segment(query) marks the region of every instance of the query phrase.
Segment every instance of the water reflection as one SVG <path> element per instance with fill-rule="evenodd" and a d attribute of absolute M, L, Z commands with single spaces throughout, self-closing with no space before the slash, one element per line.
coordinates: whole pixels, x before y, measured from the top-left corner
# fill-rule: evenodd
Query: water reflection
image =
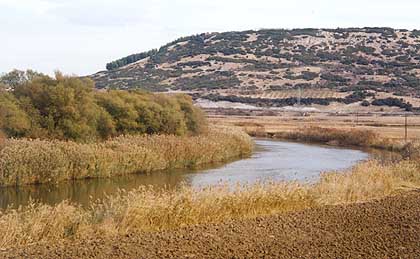
<path fill-rule="evenodd" d="M 150 185 L 158 187 L 165 187 L 173 188 L 177 186 L 183 181 L 188 185 L 188 179 L 185 179 L 183 172 L 177 171 L 172 172 L 158 172 L 151 175 L 147 175 L 143 174 L 118 177 L 110 179 L 91 179 L 68 182 L 61 183 L 56 185 L 42 185 L 4 188 L 0 189 L 0 208 L 5 208 L 8 206 L 16 207 L 20 205 L 26 205 L 32 199 L 48 204 L 56 204 L 64 200 L 68 200 L 80 203 L 81 205 L 86 206 L 91 202 L 117 192 L 120 189 L 131 190 L 143 185 Z"/>

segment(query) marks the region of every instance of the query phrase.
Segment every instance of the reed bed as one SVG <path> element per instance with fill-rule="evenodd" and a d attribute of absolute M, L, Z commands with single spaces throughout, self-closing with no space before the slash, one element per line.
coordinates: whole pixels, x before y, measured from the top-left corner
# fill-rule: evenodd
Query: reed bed
<path fill-rule="evenodd" d="M 98 202 L 87 209 L 65 202 L 55 206 L 51 206 L 33 203 L 28 207 L 4 211 L 0 216 L 0 232 L 4 233 L 0 238 L 0 248 L 25 245 L 42 241 L 57 242 L 67 239 L 82 238 L 91 235 L 111 236 L 143 231 L 159 231 L 191 225 L 218 222 L 227 220 L 269 215 L 290 211 L 295 211 L 318 206 L 363 202 L 399 193 L 404 190 L 411 190 L 420 186 L 420 162 L 412 160 L 405 160 L 396 164 L 390 165 L 384 165 L 374 161 L 368 161 L 357 166 L 345 173 L 326 173 L 321 176 L 321 180 L 315 184 L 301 184 L 294 182 L 280 182 L 263 183 L 247 186 L 238 186 L 234 188 L 222 184 L 218 186 L 196 189 L 184 186 L 177 190 L 156 190 L 151 187 L 142 187 L 136 190 L 127 192 L 121 190 L 119 194 Z"/>
<path fill-rule="evenodd" d="M 110 177 L 135 173 L 150 173 L 155 171 L 180 168 L 192 168 L 209 163 L 223 162 L 235 158 L 239 158 L 249 155 L 252 150 L 252 141 L 248 135 L 237 129 L 233 128 L 216 127 L 216 128 L 204 134 L 196 136 L 155 135 L 121 136 L 101 143 L 85 144 L 68 141 L 54 141 L 21 139 L 7 139 L 0 150 L 0 186 L 15 186 L 44 183 L 55 183 L 68 180 L 91 178 Z"/>
<path fill-rule="evenodd" d="M 306 209 L 314 207 L 361 202 L 378 199 L 405 191 L 420 188 L 420 174 L 419 143 L 409 143 L 401 149 L 405 159 L 395 163 L 385 164 L 375 161 L 366 161 L 345 172 L 329 172 L 322 174 L 319 182 L 311 184 L 292 182 L 270 182 L 232 187 L 224 184 L 199 189 L 183 186 L 176 190 L 155 189 L 151 187 L 143 187 L 129 192 L 121 191 L 117 194 L 95 203 L 88 209 L 65 201 L 55 206 L 51 206 L 32 202 L 29 206 L 6 210 L 0 213 L 0 233 L 4 233 L 0 238 L 0 249 L 26 245 L 41 242 L 58 242 L 98 235 L 115 236 L 142 231 L 161 231 L 190 225 L 212 223 L 235 219 L 250 218 Z M 125 148 L 130 142 L 125 138 L 112 140 L 106 144 L 117 150 L 120 144 Z M 160 147 L 162 139 L 149 137 L 153 140 L 139 137 L 138 143 L 144 140 L 151 147 Z M 165 153 L 169 158 L 177 147 L 176 142 L 170 142 L 174 146 L 165 146 Z M 234 133 L 235 138 L 240 138 L 229 144 L 247 143 L 245 136 Z M 219 138 L 225 136 L 227 129 L 221 129 L 215 133 Z M 174 163 L 184 167 L 188 162 Z M 175 159 L 183 162 L 182 155 Z M 209 152 L 196 147 L 201 152 Z M 214 157 L 224 157 L 216 153 Z M 168 158 L 162 155 L 163 160 Z"/>
<path fill-rule="evenodd" d="M 318 143 L 341 146 L 349 146 L 366 147 L 399 151 L 404 147 L 404 143 L 393 140 L 383 138 L 373 131 L 357 129 L 348 129 L 326 128 L 314 126 L 306 127 L 290 132 L 277 132 L 270 137 L 281 139 L 285 139 L 303 142 L 309 142 Z"/>

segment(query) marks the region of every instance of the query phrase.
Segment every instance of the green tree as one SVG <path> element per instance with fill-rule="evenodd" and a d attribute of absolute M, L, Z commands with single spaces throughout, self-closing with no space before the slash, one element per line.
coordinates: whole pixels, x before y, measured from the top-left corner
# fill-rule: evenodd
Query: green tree
<path fill-rule="evenodd" d="M 8 136 L 15 137 L 22 137 L 26 135 L 30 131 L 31 127 L 31 122 L 28 115 L 20 108 L 18 100 L 11 94 L 4 92 L 0 94 L 0 127 Z"/>
<path fill-rule="evenodd" d="M 30 82 L 16 87 L 14 93 L 18 99 L 27 100 L 31 105 L 39 114 L 39 125 L 43 128 L 47 130 L 49 135 L 56 138 L 63 139 L 85 140 L 94 139 L 99 135 L 103 136 L 104 132 L 113 133 L 112 123 L 108 123 L 99 125 L 99 122 L 103 122 L 110 119 L 103 113 L 105 112 L 101 107 L 97 105 L 93 93 L 94 83 L 88 79 L 82 79 L 71 77 L 67 77 L 57 73 L 55 79 L 47 77 L 40 77 L 35 79 Z M 111 127 L 110 129 L 105 129 L 104 126 Z M 101 134 L 97 133 L 100 129 Z"/>
<path fill-rule="evenodd" d="M 40 73 L 30 70 L 22 71 L 20 70 L 15 69 L 1 76 L 0 77 L 0 83 L 9 87 L 14 88 L 18 86 L 19 85 L 29 82 L 37 77 L 39 77 L 46 76 Z"/>
<path fill-rule="evenodd" d="M 17 81 L 12 91 L 0 90 L 0 130 L 4 131 L 10 137 L 50 138 L 79 141 L 83 142 L 103 139 L 122 134 L 169 134 L 182 135 L 190 133 L 195 134 L 202 130 L 204 124 L 204 117 L 200 110 L 193 106 L 191 98 L 181 95 L 170 96 L 161 94 L 155 94 L 139 91 L 99 91 L 94 89 L 94 82 L 89 79 L 65 76 L 58 71 L 54 78 L 46 76 L 35 76 L 29 80 Z M 20 78 L 22 74 L 18 72 L 16 78 Z"/>
<path fill-rule="evenodd" d="M 184 95 L 177 95 L 176 97 L 180 105 L 180 107 L 185 117 L 187 129 L 191 132 L 195 134 L 197 134 L 201 133 L 205 131 L 207 126 L 204 113 L 203 114 L 202 110 L 196 107 L 192 104 L 192 98 L 188 96 Z"/>

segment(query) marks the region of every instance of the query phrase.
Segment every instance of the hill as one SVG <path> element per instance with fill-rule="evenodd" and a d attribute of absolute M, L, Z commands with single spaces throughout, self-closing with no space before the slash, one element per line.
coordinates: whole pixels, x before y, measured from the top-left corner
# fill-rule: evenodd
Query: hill
<path fill-rule="evenodd" d="M 158 49 L 133 55 L 108 63 L 106 71 L 99 72 L 91 76 L 98 88 L 109 88 L 128 89 L 139 88 L 154 91 L 181 91 L 188 92 L 196 98 L 202 98 L 214 101 L 234 101 L 260 106 L 285 106 L 300 103 L 307 105 L 327 105 L 334 103 L 346 105 L 355 104 L 362 107 L 375 106 L 387 106 L 408 110 L 419 107 L 420 85 L 420 31 L 398 30 L 390 28 L 348 28 L 346 29 L 267 29 L 255 31 L 208 33 L 181 38 Z"/>

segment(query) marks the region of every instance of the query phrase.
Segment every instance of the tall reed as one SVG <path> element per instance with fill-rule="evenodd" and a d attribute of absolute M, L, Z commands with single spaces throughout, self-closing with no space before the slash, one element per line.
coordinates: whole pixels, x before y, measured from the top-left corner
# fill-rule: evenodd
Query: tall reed
<path fill-rule="evenodd" d="M 381 198 L 408 190 L 420 188 L 420 158 L 415 155 L 419 153 L 417 143 L 403 147 L 408 150 L 404 160 L 391 164 L 383 164 L 376 161 L 368 161 L 360 164 L 345 172 L 340 173 L 334 172 L 322 174 L 319 182 L 312 184 L 302 184 L 294 182 L 281 182 L 261 183 L 233 188 L 222 184 L 218 186 L 196 189 L 184 186 L 176 190 L 158 190 L 151 187 L 144 187 L 128 192 L 121 190 L 118 194 L 97 202 L 88 209 L 66 202 L 53 206 L 33 203 L 29 206 L 6 210 L 0 213 L 0 249 L 40 242 L 57 242 L 67 239 L 83 238 L 87 236 L 102 235 L 114 236 L 139 231 L 151 231 L 171 229 L 183 226 L 268 215 L 320 206 L 362 202 Z M 139 138 L 151 147 L 160 147 L 162 139 L 157 137 Z M 176 142 L 170 141 L 175 146 L 163 148 L 165 155 L 161 155 L 162 159 L 168 159 L 174 150 L 180 150 Z M 118 151 L 119 143 L 124 147 L 128 146 L 129 140 L 124 138 L 106 143 Z M 245 145 L 247 138 L 241 134 L 235 133 L 231 144 Z M 213 133 L 220 137 L 232 133 L 225 128 Z M 182 155 L 174 160 L 183 160 Z M 224 144 L 219 144 L 224 148 L 229 148 Z M 212 156 L 218 157 L 219 153 Z"/>
<path fill-rule="evenodd" d="M 136 190 L 128 192 L 122 191 L 118 194 L 92 205 L 90 209 L 85 209 L 67 202 L 63 202 L 55 206 L 51 206 L 33 203 L 28 207 L 4 211 L 0 216 L 0 248 L 30 244 L 35 242 L 46 241 L 56 242 L 64 239 L 83 238 L 87 236 L 104 235 L 114 236 L 139 231 L 152 231 L 170 229 L 190 225 L 267 215 L 326 205 L 332 205 L 367 201 L 398 193 L 403 190 L 409 190 L 420 187 L 420 162 L 411 160 L 405 160 L 393 165 L 384 165 L 374 161 L 365 162 L 344 173 L 325 173 L 317 184 L 300 184 L 293 182 L 262 183 L 249 186 L 238 186 L 234 188 L 225 185 L 196 189 L 185 186 L 177 190 L 156 190 L 151 187 L 142 187 Z"/>
<path fill-rule="evenodd" d="M 283 132 L 278 132 L 272 135 L 272 137 L 276 138 L 307 142 L 321 143 L 342 146 L 350 146 L 367 147 L 400 151 L 404 144 L 398 142 L 383 138 L 373 131 L 357 129 L 348 129 L 326 128 L 314 126 L 301 128 L 290 132 L 287 131 Z"/>
<path fill-rule="evenodd" d="M 136 173 L 149 173 L 160 170 L 179 168 L 192 168 L 208 163 L 223 162 L 231 159 L 250 155 L 252 148 L 252 141 L 248 135 L 237 129 L 218 127 L 207 133 L 195 136 L 153 135 L 123 136 L 101 143 L 85 144 L 68 141 L 54 141 L 19 139 L 8 139 L 0 151 L 0 186 L 14 186 L 43 183 L 55 183 L 67 180 L 90 178 L 108 177 Z"/>

